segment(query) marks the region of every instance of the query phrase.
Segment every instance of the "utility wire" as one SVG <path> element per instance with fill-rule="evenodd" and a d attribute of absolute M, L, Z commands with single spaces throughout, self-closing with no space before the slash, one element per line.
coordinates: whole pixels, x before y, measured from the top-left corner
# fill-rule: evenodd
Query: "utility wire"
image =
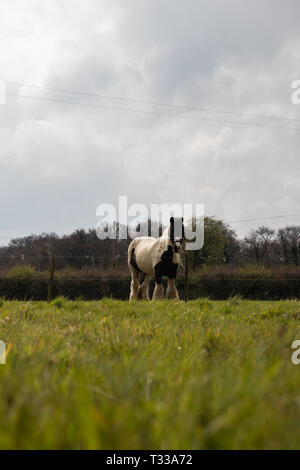
<path fill-rule="evenodd" d="M 47 254 L 47 256 L 37 255 L 30 255 L 26 254 L 18 255 L 13 254 L 9 255 L 0 255 L 0 260 L 5 259 L 9 259 L 12 261 L 18 259 L 24 260 L 29 258 L 32 259 L 38 259 L 42 261 L 48 261 L 51 254 Z M 99 260 L 104 261 L 104 257 L 95 256 L 89 255 L 91 256 L 76 256 L 60 255 L 56 255 L 56 259 L 63 260 L 83 260 L 88 261 Z M 197 260 L 198 259 L 212 260 L 210 259 L 222 260 L 226 259 L 225 255 L 221 256 L 206 255 L 208 256 L 197 256 Z M 248 259 L 252 260 L 256 259 L 255 256 L 243 255 L 238 259 L 242 261 Z M 278 255 L 274 258 L 271 259 L 276 259 L 276 261 L 285 261 L 292 259 L 288 257 L 283 257 Z M 270 257 L 261 257 L 258 261 L 263 261 L 265 260 L 270 261 Z M 143 256 L 143 259 L 155 259 L 158 257 L 149 257 Z M 127 252 L 123 254 L 127 257 Z M 21 248 L 17 248 L 20 250 L 21 252 Z"/>
<path fill-rule="evenodd" d="M 281 126 L 275 126 L 267 124 L 252 123 L 248 122 L 226 120 L 213 118 L 209 118 L 197 116 L 186 115 L 182 115 L 170 113 L 163 113 L 152 111 L 140 110 L 128 108 L 108 106 L 104 105 L 96 104 L 83 103 L 66 100 L 54 99 L 41 97 L 37 97 L 26 95 L 7 92 L 6 95 L 11 96 L 33 100 L 37 100 L 47 102 L 55 102 L 65 104 L 75 105 L 93 108 L 107 109 L 112 110 L 129 112 L 134 113 L 140 113 L 149 115 L 162 116 L 184 119 L 188 118 L 193 120 L 197 120 L 211 122 L 215 122 L 225 124 L 234 124 L 255 127 L 291 130 L 300 131 L 300 128 L 295 127 Z"/>
<path fill-rule="evenodd" d="M 15 82 L 8 81 L 4 81 L 7 85 L 11 85 L 15 86 L 32 88 L 56 92 L 73 94 L 78 95 L 94 97 L 105 99 L 143 104 L 173 108 L 175 109 L 200 111 L 227 114 L 239 116 L 244 116 L 254 118 L 269 119 L 282 120 L 294 122 L 300 122 L 300 119 L 296 119 L 278 116 L 265 115 L 261 115 L 249 113 L 239 112 L 230 111 L 203 107 L 189 106 L 185 106 L 166 103 L 154 101 L 112 96 L 92 93 L 88 92 L 78 91 L 66 89 L 55 88 L 38 85 L 27 84 Z"/>
<path fill-rule="evenodd" d="M 288 217 L 299 216 L 300 214 L 300 213 L 294 213 L 292 214 L 281 215 L 273 216 L 268 216 L 257 218 L 248 219 L 244 219 L 226 222 L 229 224 L 238 223 L 250 222 L 264 220 L 273 219 L 284 218 Z M 16 238 L 26 238 L 26 236 L 22 236 L 18 237 L 16 236 L 12 236 L 14 237 L 0 237 L 0 240 L 10 240 Z"/>
<path fill-rule="evenodd" d="M 284 218 L 286 217 L 299 216 L 300 214 L 300 213 L 293 213 L 295 214 L 290 214 L 273 216 L 256 218 L 248 219 L 244 219 L 233 221 L 226 222 L 229 224 L 238 223 L 250 222 L 263 220 L 274 219 Z"/>

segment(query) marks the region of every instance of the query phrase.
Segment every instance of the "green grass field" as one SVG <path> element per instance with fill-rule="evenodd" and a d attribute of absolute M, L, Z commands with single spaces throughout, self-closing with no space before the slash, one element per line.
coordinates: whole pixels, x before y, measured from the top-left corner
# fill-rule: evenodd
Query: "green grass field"
<path fill-rule="evenodd" d="M 50 305 L 44 302 L 0 302 L 0 339 L 7 344 L 7 365 L 0 365 L 0 449 L 291 449 L 300 448 L 300 366 L 291 364 L 292 341 L 300 338 L 300 301 L 265 302 L 245 301 L 235 298 L 225 302 L 214 302 L 204 298 L 186 303 L 168 301 L 131 303 L 107 299 L 92 302 L 57 300 Z"/>

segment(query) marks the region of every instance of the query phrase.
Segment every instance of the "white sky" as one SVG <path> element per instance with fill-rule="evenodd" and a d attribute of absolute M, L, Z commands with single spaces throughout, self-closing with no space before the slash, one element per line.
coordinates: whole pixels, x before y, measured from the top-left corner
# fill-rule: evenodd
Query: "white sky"
<path fill-rule="evenodd" d="M 0 106 L 0 147 L 1 221 L 0 238 L 52 231 L 66 233 L 80 227 L 89 228 L 97 225 L 96 210 L 100 203 L 116 203 L 119 195 L 127 195 L 130 203 L 205 203 L 206 215 L 214 215 L 229 221 L 273 215 L 300 213 L 299 202 L 300 165 L 299 154 L 300 131 L 217 122 L 211 120 L 239 121 L 273 126 L 300 127 L 300 122 L 258 118 L 204 111 L 180 110 L 158 106 L 48 91 L 35 88 L 7 85 L 6 104 Z M 300 120 L 300 107 L 291 103 L 291 82 L 300 78 L 300 3 L 296 0 L 255 0 L 250 2 L 243 0 L 192 0 L 188 2 L 159 0 L 102 1 L 98 0 L 2 0 L 0 22 L 0 80 L 111 96 L 242 113 L 277 116 Z M 172 114 L 182 114 L 182 118 L 72 105 L 11 96 L 11 94 Z M 262 223 L 275 227 L 300 222 L 300 215 L 283 219 L 232 225 L 240 235 Z"/>

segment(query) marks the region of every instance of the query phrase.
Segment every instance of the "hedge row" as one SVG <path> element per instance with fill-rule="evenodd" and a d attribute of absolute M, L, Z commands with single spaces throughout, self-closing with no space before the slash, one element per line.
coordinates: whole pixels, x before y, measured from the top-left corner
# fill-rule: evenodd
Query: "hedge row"
<path fill-rule="evenodd" d="M 129 280 L 101 280 L 86 279 L 88 280 L 78 279 L 67 280 L 61 279 L 54 280 L 53 291 L 53 297 L 60 295 L 70 299 L 76 299 L 81 298 L 87 300 L 99 299 L 112 296 L 118 299 L 126 299 L 129 294 Z M 48 280 L 43 278 L 25 279 L 16 279 L 0 278 L 0 297 L 4 297 L 11 300 L 46 300 L 48 293 Z"/>
<path fill-rule="evenodd" d="M 292 278 L 288 279 L 277 278 L 261 279 L 251 279 L 237 280 L 228 278 L 208 277 L 199 277 L 192 279 L 189 284 L 189 299 L 194 299 L 200 297 L 209 297 L 216 300 L 222 300 L 227 299 L 235 295 L 240 295 L 246 299 L 269 300 L 278 300 L 286 298 L 300 298 L 300 280 Z M 81 298 L 85 300 L 89 300 L 100 299 L 104 297 L 111 297 L 124 300 L 128 299 L 129 295 L 130 283 L 129 279 L 100 280 L 90 279 L 63 279 L 61 278 L 54 281 L 53 297 L 61 295 L 70 299 L 76 299 Z M 6 299 L 25 300 L 47 300 L 48 282 L 46 278 L 21 279 L 5 278 L 0 278 L 0 297 L 5 297 Z M 177 287 L 181 298 L 184 298 L 184 279 L 177 279 Z M 151 292 L 154 286 L 152 281 L 151 286 Z"/>
<path fill-rule="evenodd" d="M 225 300 L 236 295 L 242 296 L 243 298 L 251 300 L 278 300 L 290 298 L 300 298 L 300 280 L 293 280 L 289 279 L 285 280 L 280 279 L 238 280 L 211 278 L 204 278 L 190 283 L 189 288 L 189 299 L 195 299 L 199 297 L 208 297 L 214 300 Z M 179 283 L 178 287 L 183 293 L 183 283 Z"/>

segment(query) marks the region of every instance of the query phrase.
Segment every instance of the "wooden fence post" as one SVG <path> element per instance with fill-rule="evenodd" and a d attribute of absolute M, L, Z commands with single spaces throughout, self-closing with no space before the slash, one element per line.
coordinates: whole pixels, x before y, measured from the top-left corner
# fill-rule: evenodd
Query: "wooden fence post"
<path fill-rule="evenodd" d="M 114 269 L 115 265 L 116 249 L 116 239 L 113 238 L 112 241 L 112 266 Z M 114 220 L 113 225 L 113 231 L 116 232 L 116 223 Z"/>
<path fill-rule="evenodd" d="M 53 285 L 55 266 L 55 254 L 51 253 L 50 268 L 49 280 L 48 289 L 48 302 L 50 302 L 52 301 L 53 291 Z"/>
<path fill-rule="evenodd" d="M 114 239 L 112 239 L 112 265 L 113 269 L 115 266 L 115 262 L 116 248 L 116 240 Z"/>
<path fill-rule="evenodd" d="M 185 302 L 189 301 L 188 300 L 188 296 L 189 280 L 189 262 L 188 253 L 186 250 L 185 255 Z"/>

